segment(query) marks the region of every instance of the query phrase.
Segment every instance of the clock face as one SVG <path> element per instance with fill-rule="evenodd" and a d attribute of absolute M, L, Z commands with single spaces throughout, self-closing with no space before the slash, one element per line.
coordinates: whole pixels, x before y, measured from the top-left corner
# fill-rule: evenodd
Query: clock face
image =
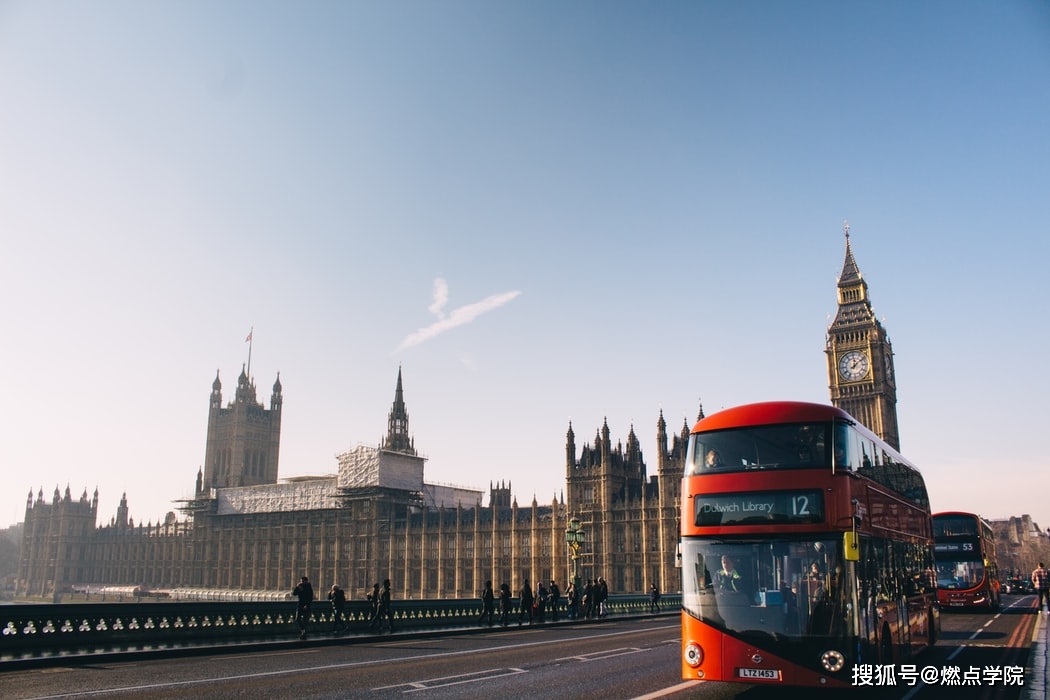
<path fill-rule="evenodd" d="M 869 366 L 869 362 L 867 356 L 863 353 L 859 351 L 850 351 L 841 357 L 839 363 L 839 371 L 841 376 L 848 381 L 855 381 L 863 378 L 868 374 Z"/>

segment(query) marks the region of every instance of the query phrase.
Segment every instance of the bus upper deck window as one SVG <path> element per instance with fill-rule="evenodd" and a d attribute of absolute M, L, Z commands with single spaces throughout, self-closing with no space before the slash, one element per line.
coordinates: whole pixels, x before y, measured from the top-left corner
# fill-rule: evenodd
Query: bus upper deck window
<path fill-rule="evenodd" d="M 844 424 L 836 424 L 833 436 L 833 456 L 835 469 L 852 469 L 854 466 L 852 462 L 851 456 L 854 450 L 851 441 L 851 432 L 848 425 Z"/>

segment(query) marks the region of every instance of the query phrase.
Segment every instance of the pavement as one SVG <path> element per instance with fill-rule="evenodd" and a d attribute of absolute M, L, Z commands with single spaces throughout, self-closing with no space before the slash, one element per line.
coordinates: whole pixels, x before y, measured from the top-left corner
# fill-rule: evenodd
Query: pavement
<path fill-rule="evenodd" d="M 1047 700 L 1050 696 L 1050 640 L 1050 615 L 1040 612 L 1037 616 L 1028 663 L 1025 670 L 1025 690 L 1024 699 L 1029 700 Z"/>

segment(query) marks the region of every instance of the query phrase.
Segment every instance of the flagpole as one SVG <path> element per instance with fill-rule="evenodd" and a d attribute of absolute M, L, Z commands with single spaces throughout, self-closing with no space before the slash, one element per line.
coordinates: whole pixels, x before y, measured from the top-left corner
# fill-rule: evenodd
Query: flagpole
<path fill-rule="evenodd" d="M 251 355 L 253 339 L 253 335 L 254 327 L 252 327 L 246 339 L 249 344 L 249 349 L 247 367 L 247 377 L 250 384 L 251 381 L 251 373 L 250 369 L 251 361 Z"/>

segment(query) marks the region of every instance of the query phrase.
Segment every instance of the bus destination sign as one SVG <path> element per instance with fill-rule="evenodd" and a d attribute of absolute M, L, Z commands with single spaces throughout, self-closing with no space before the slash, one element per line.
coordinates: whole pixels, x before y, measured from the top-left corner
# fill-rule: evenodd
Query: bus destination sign
<path fill-rule="evenodd" d="M 694 499 L 695 526 L 722 526 L 728 525 L 820 523 L 824 518 L 824 505 L 822 491 L 793 491 L 726 494 L 695 494 Z"/>
<path fill-rule="evenodd" d="M 964 541 L 962 542 L 934 542 L 934 550 L 935 554 L 973 554 L 979 549 L 974 541 Z"/>

